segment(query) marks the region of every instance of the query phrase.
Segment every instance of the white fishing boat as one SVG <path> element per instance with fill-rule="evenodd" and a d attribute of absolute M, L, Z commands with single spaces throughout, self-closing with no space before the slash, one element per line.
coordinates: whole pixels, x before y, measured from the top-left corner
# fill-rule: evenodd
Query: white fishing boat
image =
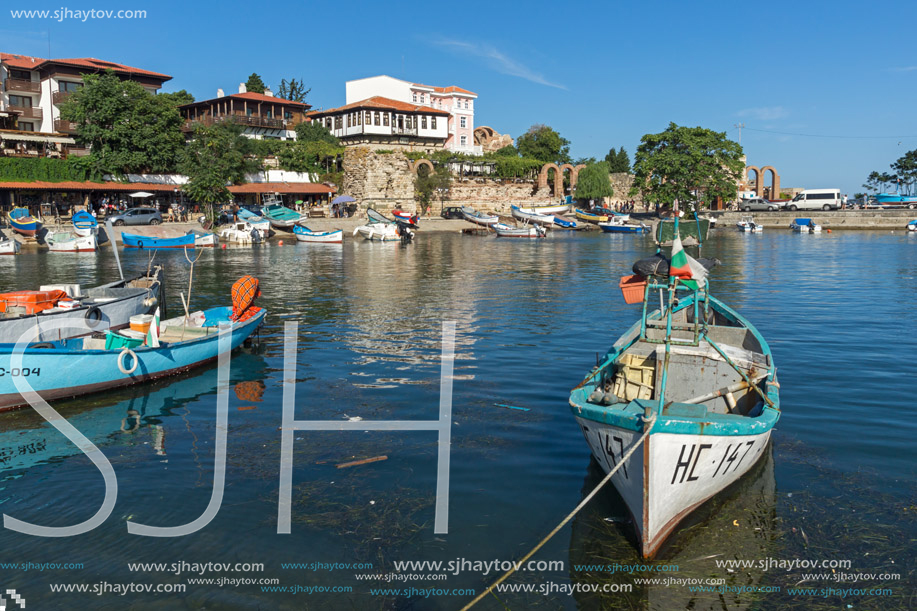
<path fill-rule="evenodd" d="M 325 231 L 323 232 L 311 230 L 307 227 L 296 225 L 293 230 L 298 241 L 312 243 L 342 243 L 343 230 Z"/>
<path fill-rule="evenodd" d="M 399 228 L 394 224 L 382 223 L 372 223 L 365 225 L 356 227 L 353 234 L 354 236 L 361 235 L 365 240 L 376 241 L 393 241 L 400 240 L 401 236 L 399 232 Z"/>
<path fill-rule="evenodd" d="M 499 217 L 496 215 L 490 215 L 480 211 L 478 211 L 469 206 L 462 206 L 461 211 L 462 215 L 465 220 L 472 223 L 484 226 L 491 226 L 499 222 Z"/>
<path fill-rule="evenodd" d="M 513 205 L 511 209 L 512 216 L 520 221 L 542 225 L 548 227 L 553 226 L 555 221 L 553 214 L 543 214 L 534 212 L 530 212 L 522 209 L 517 206 Z"/>
<path fill-rule="evenodd" d="M 531 205 L 518 206 L 522 211 L 538 214 L 552 216 L 556 214 L 564 214 L 570 211 L 571 207 L 571 204 L 565 203 L 560 203 L 562 204 L 534 206 L 536 205 L 529 206 Z"/>
<path fill-rule="evenodd" d="M 247 221 L 239 221 L 227 226 L 220 228 L 218 233 L 220 241 L 249 245 L 263 242 L 266 237 L 265 232 L 269 226 L 269 222 L 264 221 L 266 227 L 264 232 L 262 229 L 257 228 Z"/>
<path fill-rule="evenodd" d="M 801 233 L 820 233 L 822 229 L 821 225 L 817 224 L 809 218 L 797 218 L 791 223 L 790 227 L 794 232 Z"/>
<path fill-rule="evenodd" d="M 50 252 L 95 252 L 98 248 L 98 241 L 96 236 L 93 232 L 86 236 L 79 236 L 69 232 L 63 232 L 59 233 L 50 233 L 45 237 L 45 241 L 49 248 Z"/>
<path fill-rule="evenodd" d="M 0 255 L 15 255 L 20 253 L 21 248 L 20 243 L 16 240 L 7 236 L 0 232 Z"/>
<path fill-rule="evenodd" d="M 80 210 L 73 214 L 71 220 L 74 233 L 79 236 L 84 237 L 98 233 L 98 222 L 95 216 L 85 210 Z"/>
<path fill-rule="evenodd" d="M 40 286 L 38 290 L 27 290 L 0 294 L 0 343 L 13 343 L 29 332 L 31 341 L 40 342 L 79 336 L 108 328 L 119 329 L 129 326 L 131 316 L 152 313 L 158 305 L 164 310 L 165 305 L 161 295 L 161 285 L 162 267 L 154 266 L 148 274 L 85 289 L 78 284 L 57 284 Z M 67 321 L 76 328 L 57 329 L 54 325 L 57 321 Z"/>
<path fill-rule="evenodd" d="M 240 208 L 237 214 L 238 219 L 249 223 L 254 228 L 262 232 L 262 238 L 266 240 L 270 236 L 271 230 L 271 225 L 269 220 L 257 215 L 245 208 Z"/>
<path fill-rule="evenodd" d="M 218 241 L 217 236 L 213 233 L 205 232 L 197 229 L 189 231 L 189 234 L 194 234 L 194 243 L 195 247 L 215 247 Z"/>
<path fill-rule="evenodd" d="M 622 277 L 621 284 L 627 303 L 643 303 L 643 316 L 617 341 L 582 382 L 570 393 L 569 404 L 596 461 L 610 477 L 632 515 L 642 556 L 652 558 L 681 520 L 710 498 L 742 477 L 766 452 L 770 434 L 780 415 L 779 390 L 773 357 L 765 339 L 743 316 L 709 295 L 703 263 L 686 256 L 676 235 L 671 261 L 660 255 L 634 264 L 635 276 Z M 659 289 L 668 296 L 661 310 L 650 311 L 651 299 Z M 651 269 L 664 261 L 664 270 L 645 272 L 647 261 Z"/>
<path fill-rule="evenodd" d="M 502 223 L 497 223 L 492 226 L 498 237 L 527 238 L 543 238 L 546 234 L 546 229 L 539 225 L 531 225 L 520 227 L 515 227 Z"/>
<path fill-rule="evenodd" d="M 911 221 L 907 224 L 906 228 L 908 232 L 917 232 L 917 219 Z"/>
<path fill-rule="evenodd" d="M 737 228 L 740 232 L 748 232 L 753 233 L 762 232 L 764 228 L 763 226 L 755 222 L 753 216 L 743 216 L 741 220 L 736 224 Z"/>

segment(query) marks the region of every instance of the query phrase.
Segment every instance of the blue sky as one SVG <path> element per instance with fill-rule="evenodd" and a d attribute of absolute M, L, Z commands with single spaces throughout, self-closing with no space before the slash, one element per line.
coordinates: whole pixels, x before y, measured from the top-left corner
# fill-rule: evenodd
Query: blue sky
<path fill-rule="evenodd" d="M 457 85 L 478 93 L 475 122 L 517 137 L 535 122 L 550 125 L 571 141 L 573 157 L 604 157 L 610 147 L 624 146 L 632 157 L 642 135 L 664 130 L 669 122 L 724 131 L 737 140 L 736 123 L 746 123 L 741 140 L 751 165 L 776 167 L 785 187 L 838 188 L 853 194 L 872 170 L 884 171 L 898 157 L 917 146 L 917 55 L 913 43 L 917 3 L 709 2 L 425 2 L 391 3 L 270 1 L 237 5 L 135 0 L 52 3 L 12 0 L 0 11 L 0 50 L 48 57 L 63 57 L 97 57 L 173 75 L 163 90 L 187 89 L 199 99 L 214 97 L 218 87 L 231 92 L 254 71 L 276 89 L 281 78 L 302 78 L 313 89 L 306 100 L 318 108 L 344 104 L 344 81 L 380 74 L 436 85 Z M 10 9 L 147 10 L 147 18 L 137 20 L 12 19 Z"/>

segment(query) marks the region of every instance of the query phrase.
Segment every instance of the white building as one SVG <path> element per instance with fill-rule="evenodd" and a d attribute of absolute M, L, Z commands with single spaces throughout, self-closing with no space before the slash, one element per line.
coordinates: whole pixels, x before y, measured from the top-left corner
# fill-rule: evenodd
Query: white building
<path fill-rule="evenodd" d="M 441 111 L 448 113 L 447 136 L 444 146 L 448 150 L 469 154 L 482 154 L 481 147 L 474 144 L 474 106 L 477 94 L 455 86 L 441 87 L 413 83 L 383 75 L 349 81 L 345 85 L 346 104 L 350 105 L 374 97 L 380 97 Z"/>
<path fill-rule="evenodd" d="M 342 107 L 308 113 L 309 118 L 323 125 L 345 145 L 368 145 L 372 148 L 387 148 L 405 150 L 435 151 L 443 148 L 449 137 L 448 127 L 451 116 L 448 111 L 404 102 L 380 96 L 374 96 Z"/>

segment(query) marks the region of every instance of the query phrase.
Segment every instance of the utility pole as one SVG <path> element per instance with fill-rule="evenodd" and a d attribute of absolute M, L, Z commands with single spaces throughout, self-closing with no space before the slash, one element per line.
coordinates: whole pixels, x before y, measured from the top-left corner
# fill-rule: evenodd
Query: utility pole
<path fill-rule="evenodd" d="M 745 124 L 743 123 L 738 123 L 733 126 L 739 130 L 739 132 L 738 142 L 741 146 L 741 142 L 742 130 L 745 126 Z"/>

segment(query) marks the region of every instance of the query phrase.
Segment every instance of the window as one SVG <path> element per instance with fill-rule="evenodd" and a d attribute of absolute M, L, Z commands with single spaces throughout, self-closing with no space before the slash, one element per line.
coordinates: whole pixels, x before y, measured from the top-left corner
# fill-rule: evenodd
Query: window
<path fill-rule="evenodd" d="M 9 98 L 9 103 L 11 106 L 24 107 L 32 108 L 32 97 L 28 96 L 10 95 Z"/>
<path fill-rule="evenodd" d="M 335 125 L 336 129 L 343 129 L 343 116 L 340 116 L 340 115 L 335 117 Z"/>
<path fill-rule="evenodd" d="M 292 120 L 293 114 L 292 116 L 292 112 L 288 111 L 285 110 L 283 113 L 283 118 L 286 120 Z"/>
<path fill-rule="evenodd" d="M 466 118 L 465 116 L 461 116 L 460 119 L 460 127 L 462 128 L 466 128 Z"/>
<path fill-rule="evenodd" d="M 365 124 L 370 125 L 372 124 L 372 120 L 371 113 L 370 111 L 365 111 Z"/>
<path fill-rule="evenodd" d="M 426 116 L 422 116 L 421 119 L 421 129 L 427 129 L 427 118 Z"/>
<path fill-rule="evenodd" d="M 385 112 L 387 113 L 383 113 L 383 126 L 389 126 L 390 122 L 390 113 Z"/>
<path fill-rule="evenodd" d="M 31 80 L 31 72 L 23 70 L 10 69 L 9 74 L 10 78 L 16 79 L 27 80 Z"/>
<path fill-rule="evenodd" d="M 431 129 L 436 129 L 436 117 L 434 116 L 432 117 L 431 118 Z"/>
<path fill-rule="evenodd" d="M 349 112 L 347 115 L 347 126 L 348 128 L 352 126 L 352 116 Z"/>
<path fill-rule="evenodd" d="M 467 136 L 463 135 L 460 138 L 460 143 L 461 147 L 466 147 L 467 143 Z"/>
<path fill-rule="evenodd" d="M 22 131 L 34 132 L 35 130 L 34 123 L 28 122 L 17 122 L 17 130 Z"/>
<path fill-rule="evenodd" d="M 373 123 L 376 127 L 380 125 L 380 113 L 377 111 L 373 111 Z"/>
<path fill-rule="evenodd" d="M 64 81 L 59 81 L 58 86 L 59 91 L 62 92 L 71 93 L 76 91 L 83 85 L 80 83 Z"/>
<path fill-rule="evenodd" d="M 415 103 L 417 103 L 417 94 L 418 93 L 414 92 L 412 94 L 412 101 Z"/>
<path fill-rule="evenodd" d="M 468 109 L 469 108 L 469 104 L 468 100 L 465 100 L 464 103 L 464 109 Z"/>
<path fill-rule="evenodd" d="M 425 103 L 425 95 L 426 94 L 422 93 L 420 95 L 420 103 L 423 104 Z"/>

